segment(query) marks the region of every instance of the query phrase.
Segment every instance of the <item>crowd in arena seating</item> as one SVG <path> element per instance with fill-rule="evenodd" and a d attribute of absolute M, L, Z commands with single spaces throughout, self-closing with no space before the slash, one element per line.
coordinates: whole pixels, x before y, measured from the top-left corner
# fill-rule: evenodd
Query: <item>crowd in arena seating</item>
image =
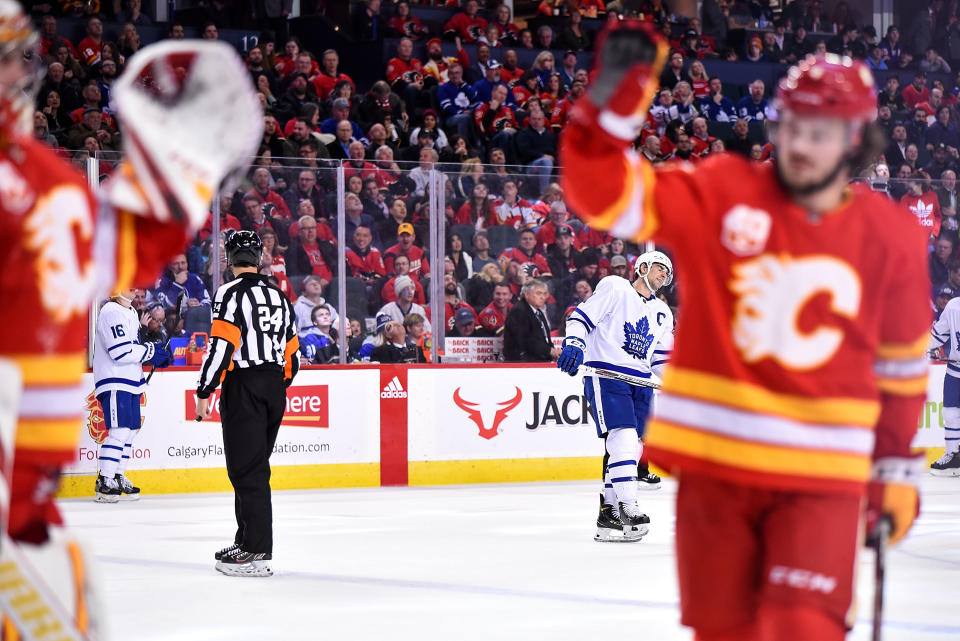
<path fill-rule="evenodd" d="M 793 63 L 810 54 L 832 53 L 860 58 L 882 78 L 876 125 L 889 140 L 883 155 L 861 173 L 864 183 L 906 203 L 931 234 L 932 304 L 960 289 L 956 211 L 960 105 L 960 28 L 957 1 L 931 0 L 887 29 L 883 38 L 842 0 L 828 10 L 819 0 L 798 0 L 773 10 L 767 1 L 703 0 L 700 17 L 676 17 L 662 0 L 543 0 L 519 26 L 507 5 L 482 5 L 476 0 L 441 2 L 443 20 L 418 18 L 419 3 L 365 0 L 356 4 L 347 27 L 354 38 L 390 46 L 379 81 L 360 87 L 342 70 L 336 49 L 310 51 L 286 32 L 285 15 L 260 16 L 220 0 L 207 4 L 201 37 L 218 39 L 218 29 L 242 26 L 265 29 L 256 44 L 242 53 L 265 110 L 263 142 L 243 188 L 220 197 L 220 229 L 256 229 L 266 245 L 264 269 L 297 304 L 302 331 L 334 341 L 338 328 L 351 334 L 351 358 L 362 358 L 363 318 L 371 319 L 372 330 L 429 334 L 430 276 L 425 240 L 429 237 L 431 185 L 441 185 L 448 234 L 442 300 L 447 335 L 498 336 L 525 283 L 534 277 L 549 283 L 548 319 L 552 331 L 561 333 L 565 313 L 591 294 L 599 279 L 613 272 L 629 278 L 638 248 L 582 224 L 567 207 L 557 180 L 557 141 L 575 103 L 589 88 L 590 76 L 578 53 L 588 52 L 603 21 L 633 15 L 656 23 L 670 39 L 671 53 L 637 148 L 650 163 L 699 162 L 714 153 L 738 153 L 762 163 L 776 155 L 761 126 L 776 115 L 769 74 L 735 85 L 711 68 L 735 61 L 743 68 Z M 54 15 L 40 18 L 41 48 L 48 74 L 37 96 L 36 136 L 73 153 L 79 168 L 90 154 L 101 158 L 101 176 L 113 170 L 109 152 L 120 149 L 119 131 L 110 109 L 110 86 L 142 43 L 136 29 L 150 22 L 137 0 L 127 0 L 122 11 L 112 6 L 117 42 L 104 39 L 104 20 L 96 10 L 70 5 L 66 15 L 86 17 L 85 37 L 74 43 L 59 36 Z M 345 167 L 343 203 L 350 318 L 338 321 L 334 307 L 339 203 L 336 167 Z M 212 264 L 212 217 L 186 253 L 190 272 L 210 290 L 219 267 Z M 325 362 L 337 356 L 316 340 L 310 358 Z M 167 37 L 184 37 L 184 25 L 173 23 Z M 674 291 L 664 294 L 675 305 Z"/>

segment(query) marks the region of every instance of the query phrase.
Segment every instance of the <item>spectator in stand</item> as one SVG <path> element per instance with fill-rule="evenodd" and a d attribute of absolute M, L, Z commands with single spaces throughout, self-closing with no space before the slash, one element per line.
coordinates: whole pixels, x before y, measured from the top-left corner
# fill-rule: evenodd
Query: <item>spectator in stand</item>
<path fill-rule="evenodd" d="M 186 254 L 179 254 L 173 258 L 155 286 L 154 293 L 155 299 L 166 309 L 175 307 L 178 296 L 182 291 L 185 295 L 184 303 L 187 308 L 210 307 L 211 301 L 209 294 L 200 277 L 196 274 L 189 272 Z"/>
<path fill-rule="evenodd" d="M 398 297 L 398 295 L 395 285 L 398 278 L 411 278 L 410 273 L 410 261 L 408 257 L 404 255 L 398 255 L 394 261 L 394 271 L 384 283 L 380 292 L 380 299 L 383 304 L 396 301 Z M 415 289 L 413 301 L 420 305 L 426 305 L 426 298 L 424 290 L 421 284 L 416 279 L 412 279 Z"/>
<path fill-rule="evenodd" d="M 319 100 L 308 80 L 307 74 L 300 72 L 295 72 L 291 77 L 289 85 L 285 92 L 278 98 L 276 108 L 279 120 L 285 122 L 301 113 L 307 103 L 317 104 Z"/>
<path fill-rule="evenodd" d="M 79 59 L 87 68 L 92 67 L 100 62 L 101 57 L 100 55 L 103 42 L 103 25 L 101 19 L 95 16 L 93 16 L 87 19 L 86 28 L 86 36 L 77 44 L 77 50 L 79 54 Z"/>
<path fill-rule="evenodd" d="M 476 317 L 470 307 L 460 307 L 455 313 L 451 320 L 452 327 L 447 335 L 454 338 L 465 337 L 480 337 L 488 335 L 482 327 L 478 330 Z"/>
<path fill-rule="evenodd" d="M 930 91 L 926 85 L 927 81 L 926 74 L 921 71 L 916 71 L 914 75 L 912 83 L 903 89 L 901 93 L 902 97 L 907 108 L 913 110 L 918 104 L 929 101 Z"/>
<path fill-rule="evenodd" d="M 943 26 L 939 24 L 940 20 L 939 15 L 943 5 L 942 0 L 928 0 L 926 8 L 912 8 L 913 19 L 906 26 L 904 41 L 904 49 L 918 59 L 932 44 L 937 33 Z"/>
<path fill-rule="evenodd" d="M 687 80 L 692 90 L 694 98 L 699 102 L 710 97 L 711 92 L 710 87 L 710 80 L 703 64 L 700 60 L 694 60 L 690 65 L 687 72 Z"/>
<path fill-rule="evenodd" d="M 496 260 L 489 255 L 490 244 L 486 231 L 479 230 L 474 233 L 472 244 L 473 272 L 478 275 L 487 265 L 494 265 L 496 268 Z"/>
<path fill-rule="evenodd" d="M 300 202 L 304 200 L 308 200 L 313 204 L 314 210 L 324 217 L 323 201 L 324 193 L 317 184 L 317 180 L 315 172 L 311 170 L 302 170 L 298 172 L 296 182 L 284 193 L 282 197 L 287 206 L 289 212 L 296 211 Z"/>
<path fill-rule="evenodd" d="M 396 35 L 404 36 L 414 40 L 418 40 L 429 33 L 429 28 L 423 24 L 421 20 L 411 15 L 409 3 L 405 0 L 401 0 L 396 6 L 395 13 L 390 19 L 387 24 L 388 28 Z"/>
<path fill-rule="evenodd" d="M 660 76 L 659 81 L 660 87 L 671 90 L 675 87 L 676 83 L 684 79 L 683 73 L 684 57 L 680 52 L 676 51 L 670 54 L 668 65 L 664 69 Z"/>
<path fill-rule="evenodd" d="M 419 363 L 426 362 L 425 354 L 420 346 L 409 341 L 406 332 L 405 325 L 395 319 L 396 311 L 392 309 L 389 314 L 378 315 L 378 322 L 376 343 L 369 356 L 371 362 L 386 363 Z M 412 314 L 419 314 L 415 310 Z M 418 304 L 412 307 L 419 308 Z M 424 324 L 429 325 L 425 319 Z"/>
<path fill-rule="evenodd" d="M 915 110 L 923 110 L 926 124 L 933 124 L 935 121 L 935 115 L 938 109 L 944 104 L 943 99 L 943 91 L 940 87 L 935 87 L 930 90 L 929 100 L 917 104 Z M 919 125 L 920 121 L 915 115 Z"/>
<path fill-rule="evenodd" d="M 491 97 L 493 88 L 499 85 L 508 86 L 501 79 L 500 74 L 502 66 L 498 61 L 490 59 L 485 66 L 485 77 L 472 84 L 478 102 L 488 102 Z M 507 104 L 512 108 L 516 108 L 516 104 L 508 87 L 508 93 Z"/>
<path fill-rule="evenodd" d="M 494 10 L 494 21 L 489 23 L 497 27 L 499 40 L 507 46 L 514 46 L 519 40 L 520 29 L 512 22 L 511 8 L 505 4 L 500 4 Z"/>
<path fill-rule="evenodd" d="M 555 162 L 557 151 L 557 139 L 551 128 L 546 126 L 545 117 L 542 111 L 532 111 L 529 117 L 529 125 L 518 132 L 515 138 L 515 144 L 517 151 L 517 160 L 526 167 L 526 173 L 537 177 L 541 192 L 545 191 L 550 182 Z"/>
<path fill-rule="evenodd" d="M 268 169 L 264 167 L 260 167 L 254 170 L 252 177 L 252 187 L 247 195 L 256 197 L 262 203 L 269 203 L 275 206 L 279 215 L 282 219 L 289 220 L 291 217 L 291 212 L 283 198 L 270 188 L 271 175 Z"/>
<path fill-rule="evenodd" d="M 867 57 L 865 61 L 868 67 L 873 70 L 887 70 L 888 68 L 885 61 L 884 62 L 882 51 L 879 45 L 875 45 L 870 50 L 869 56 Z"/>
<path fill-rule="evenodd" d="M 490 100 L 479 105 L 475 110 L 473 115 L 475 128 L 482 141 L 486 144 L 502 148 L 509 144 L 509 138 L 515 134 L 517 126 L 516 118 L 514 113 L 507 103 L 508 91 L 506 85 L 500 84 L 493 87 Z"/>
<path fill-rule="evenodd" d="M 377 312 L 377 316 L 386 315 L 400 323 L 407 314 L 416 313 L 424 317 L 424 329 L 428 332 L 432 331 L 429 321 L 429 315 L 422 306 L 414 302 L 414 298 L 416 291 L 415 282 L 408 276 L 398 276 L 394 282 L 394 288 L 396 300 L 387 303 Z"/>
<path fill-rule="evenodd" d="M 220 210 L 219 215 L 221 232 L 229 230 L 239 231 L 243 228 L 238 218 L 232 215 L 233 196 L 228 192 L 223 192 L 220 196 Z M 198 231 L 197 236 L 201 242 L 207 240 L 212 233 L 213 223 L 213 215 L 211 211 L 203 227 Z"/>
<path fill-rule="evenodd" d="M 318 239 L 317 233 L 318 225 L 317 221 L 309 216 L 302 216 L 298 222 L 298 236 L 291 240 L 285 256 L 288 274 L 294 276 L 314 275 L 319 277 L 322 287 L 326 287 L 333 278 L 333 270 L 336 264 L 336 248 L 332 242 Z"/>
<path fill-rule="evenodd" d="M 351 78 L 347 75 L 338 71 L 339 59 L 338 53 L 333 49 L 326 49 L 321 56 L 321 65 L 320 72 L 312 78 L 311 82 L 316 94 L 321 100 L 325 100 L 329 97 L 336 85 L 342 82 L 348 82 L 352 88 L 354 84 Z"/>
<path fill-rule="evenodd" d="M 535 227 L 539 224 L 540 216 L 533 208 L 532 204 L 526 200 L 520 198 L 517 181 L 511 177 L 507 177 L 500 184 L 501 198 L 495 199 L 491 206 L 491 217 L 485 222 L 485 226 L 504 225 L 512 226 L 517 229 L 529 229 Z"/>
<path fill-rule="evenodd" d="M 351 14 L 351 25 L 354 38 L 361 42 L 372 42 L 384 37 L 387 33 L 386 23 L 381 15 L 381 0 L 362 0 L 353 7 Z"/>
<path fill-rule="evenodd" d="M 402 254 L 410 258 L 410 272 L 412 277 L 419 281 L 429 276 L 429 263 L 422 249 L 414 245 L 415 233 L 413 225 L 405 222 L 398 226 L 397 243 L 387 249 L 384 253 L 385 265 L 388 272 L 394 272 L 394 261 L 395 257 Z"/>
<path fill-rule="evenodd" d="M 658 163 L 663 161 L 661 154 L 661 139 L 655 135 L 649 135 L 644 140 L 640 150 L 643 157 L 650 163 Z"/>
<path fill-rule="evenodd" d="M 710 144 L 715 138 L 709 135 L 707 120 L 703 117 L 698 117 L 693 120 L 691 124 L 691 135 L 690 139 L 693 145 L 693 152 L 699 155 L 704 155 L 708 153 Z"/>
<path fill-rule="evenodd" d="M 885 83 L 884 88 L 878 95 L 878 105 L 886 105 L 893 111 L 900 111 L 905 109 L 906 105 L 903 97 L 899 91 L 899 78 L 895 75 L 889 75 Z"/>
<path fill-rule="evenodd" d="M 536 230 L 536 238 L 538 243 L 539 251 L 543 251 L 555 242 L 556 235 L 560 229 L 569 229 L 571 234 L 573 233 L 572 227 L 567 223 L 568 213 L 565 205 L 562 200 L 557 200 L 550 203 L 548 211 L 548 219 Z"/>
<path fill-rule="evenodd" d="M 39 55 L 46 57 L 51 56 L 54 52 L 55 45 L 62 43 L 67 45 L 71 50 L 74 57 L 77 57 L 77 53 L 71 42 L 57 34 L 57 22 L 56 17 L 50 14 L 45 14 L 41 20 L 39 38 L 40 44 Z"/>
<path fill-rule="evenodd" d="M 937 194 L 942 214 L 941 236 L 947 235 L 955 241 L 959 240 L 957 236 L 958 223 L 957 218 L 958 193 L 957 184 L 957 170 L 947 169 L 940 175 L 940 183 L 935 190 Z"/>
<path fill-rule="evenodd" d="M 150 342 L 165 342 L 167 339 L 165 324 L 166 316 L 165 311 L 161 303 L 155 301 L 146 305 L 140 315 L 141 333 L 140 339 L 143 343 Z"/>
<path fill-rule="evenodd" d="M 732 101 L 724 96 L 722 92 L 723 88 L 722 82 L 719 77 L 712 77 L 709 81 L 709 96 L 703 99 L 700 107 L 702 112 L 709 120 L 719 122 L 735 122 L 737 118 L 737 110 Z"/>
<path fill-rule="evenodd" d="M 332 324 L 337 324 L 338 316 L 333 306 L 328 304 L 323 296 L 324 284 L 319 276 L 310 275 L 303 279 L 301 287 L 301 294 L 294 304 L 294 309 L 297 321 L 297 334 L 308 330 L 313 327 L 312 314 L 314 309 L 318 306 L 325 306 L 330 310 Z"/>
<path fill-rule="evenodd" d="M 579 11 L 572 11 L 569 16 L 566 24 L 561 31 L 556 43 L 556 47 L 575 52 L 584 51 L 590 51 L 592 47 L 592 39 L 590 33 L 585 30 L 582 23 L 583 18 Z"/>
<path fill-rule="evenodd" d="M 455 325 L 455 320 L 456 314 L 463 310 L 469 313 L 471 319 L 475 322 L 476 318 L 472 307 L 467 303 L 463 301 L 460 295 L 461 289 L 454 276 L 451 271 L 446 271 L 443 278 L 444 290 L 444 321 L 447 332 L 453 332 Z"/>
<path fill-rule="evenodd" d="M 761 121 L 775 115 L 775 111 L 764 96 L 765 86 L 762 80 L 758 79 L 749 84 L 749 95 L 741 99 L 737 104 L 737 114 L 741 119 Z"/>
<path fill-rule="evenodd" d="M 555 35 L 553 29 L 548 25 L 544 24 L 539 26 L 536 33 L 535 42 L 536 48 L 546 51 L 548 51 L 559 47 L 555 41 Z"/>
<path fill-rule="evenodd" d="M 425 86 L 431 87 L 449 82 L 449 67 L 456 63 L 464 67 L 469 66 L 470 60 L 467 54 L 458 43 L 458 57 L 444 57 L 442 49 L 442 41 L 438 38 L 432 38 L 426 43 L 427 59 L 423 66 L 423 71 L 425 79 Z"/>
<path fill-rule="evenodd" d="M 351 104 L 349 100 L 345 98 L 337 98 L 331 102 L 331 116 L 320 123 L 320 131 L 323 133 L 336 135 L 338 126 L 344 121 L 350 122 L 351 127 L 351 137 L 366 144 L 369 142 L 364 135 L 364 131 L 359 124 L 350 119 L 351 111 Z"/>
<path fill-rule="evenodd" d="M 926 148 L 926 135 L 928 128 L 928 115 L 926 110 L 921 107 L 917 107 L 913 112 L 913 118 L 911 122 L 906 125 L 908 142 L 917 145 L 918 148 Z"/>
<path fill-rule="evenodd" d="M 685 131 L 680 130 L 677 135 L 676 143 L 673 154 L 667 160 L 676 160 L 695 163 L 699 160 L 699 156 L 693 151 L 693 144 L 689 135 Z"/>
<path fill-rule="evenodd" d="M 512 49 L 508 49 L 503 53 L 502 60 L 502 68 L 500 74 L 502 81 L 512 87 L 515 83 L 523 74 L 524 70 L 518 67 L 518 60 L 516 51 Z"/>
<path fill-rule="evenodd" d="M 908 136 L 906 126 L 902 124 L 894 124 L 891 135 L 891 141 L 884 153 L 887 164 L 893 167 L 899 167 L 905 164 L 906 152 L 906 148 L 908 144 Z"/>
<path fill-rule="evenodd" d="M 740 154 L 749 158 L 751 149 L 754 143 L 749 138 L 749 126 L 747 118 L 740 118 L 735 123 L 733 127 L 733 137 L 724 142 L 726 150 Z"/>
<path fill-rule="evenodd" d="M 492 301 L 479 312 L 478 319 L 479 323 L 488 336 L 499 336 L 503 331 L 506 318 L 513 308 L 513 292 L 507 283 L 499 282 L 493 285 Z"/>
<path fill-rule="evenodd" d="M 493 210 L 493 202 L 489 198 L 489 190 L 485 184 L 476 181 L 473 185 L 468 198 L 458 209 L 452 223 L 458 225 L 472 225 L 477 228 L 481 228 L 495 224 L 502 224 L 497 221 L 495 212 Z"/>
<path fill-rule="evenodd" d="M 629 280 L 628 267 L 628 262 L 625 256 L 621 255 L 614 255 L 609 259 L 611 275 L 618 276 L 627 280 Z"/>
<path fill-rule="evenodd" d="M 506 270 L 510 262 L 525 263 L 533 263 L 538 268 L 541 277 L 549 277 L 553 275 L 549 264 L 545 256 L 537 250 L 538 244 L 535 232 L 531 228 L 520 231 L 517 247 L 510 247 L 503 250 L 497 260 L 502 270 Z"/>
<path fill-rule="evenodd" d="M 242 200 L 244 214 L 240 220 L 242 228 L 260 233 L 264 229 L 271 229 L 277 234 L 280 245 L 288 245 L 287 222 L 272 215 L 278 210 L 272 203 L 263 204 L 257 196 L 246 194 Z"/>
<path fill-rule="evenodd" d="M 463 10 L 452 17 L 447 21 L 443 28 L 444 34 L 452 39 L 454 36 L 459 37 L 462 42 L 469 43 L 476 42 L 486 28 L 487 24 L 486 19 L 478 16 L 478 4 L 477 0 L 467 0 L 463 6 Z"/>
<path fill-rule="evenodd" d="M 671 88 L 661 87 L 658 93 L 658 100 L 651 106 L 647 120 L 651 121 L 656 129 L 657 136 L 663 136 L 669 123 L 680 118 L 680 107 L 674 103 L 674 96 Z"/>
<path fill-rule="evenodd" d="M 367 130 L 374 124 L 384 124 L 387 118 L 394 118 L 398 121 L 406 121 L 408 117 L 404 103 L 397 94 L 392 92 L 389 85 L 386 81 L 380 80 L 373 83 L 370 90 L 360 103 L 357 116 L 361 129 L 360 136 L 356 139 L 364 141 L 364 145 L 370 144 L 362 130 Z M 411 110 L 416 106 L 416 102 L 410 104 Z"/>
<path fill-rule="evenodd" d="M 900 29 L 895 25 L 889 25 L 885 36 L 878 44 L 881 50 L 884 61 L 887 63 L 888 67 L 892 67 L 897 65 L 901 55 L 902 49 L 900 41 Z"/>
<path fill-rule="evenodd" d="M 332 326 L 331 310 L 325 303 L 314 307 L 311 313 L 312 326 L 298 333 L 300 344 L 300 353 L 305 361 L 316 364 L 325 364 L 338 362 L 337 343 L 338 338 L 337 331 Z"/>
<path fill-rule="evenodd" d="M 555 279 L 564 279 L 577 269 L 576 261 L 581 252 L 573 245 L 576 241 L 571 226 L 561 226 L 556 231 L 553 244 L 548 246 L 546 254 L 547 261 L 550 268 L 550 272 Z"/>
<path fill-rule="evenodd" d="M 937 238 L 934 249 L 929 258 L 929 270 L 930 280 L 935 290 L 946 283 L 949 275 L 949 267 L 952 261 L 954 252 L 954 243 L 952 239 L 942 235 Z"/>
<path fill-rule="evenodd" d="M 424 89 L 423 65 L 420 60 L 412 56 L 413 48 L 413 40 L 409 37 L 403 37 L 397 45 L 397 56 L 388 61 L 386 69 L 386 79 L 390 84 L 391 89 L 403 98 L 406 103 L 407 109 L 411 111 L 420 103 L 421 93 Z M 401 4 L 406 5 L 405 1 Z"/>
<path fill-rule="evenodd" d="M 463 282 L 472 277 L 474 272 L 473 265 L 473 258 L 464 249 L 463 240 L 459 234 L 454 233 L 449 236 L 446 249 L 446 258 L 450 260 L 453 264 L 455 277 L 458 282 Z"/>
<path fill-rule="evenodd" d="M 342 120 L 337 125 L 335 129 L 335 139 L 326 145 L 327 152 L 330 158 L 336 160 L 342 160 L 350 158 L 350 147 L 353 142 L 359 142 L 353 136 L 353 127 L 349 120 Z"/>
<path fill-rule="evenodd" d="M 367 286 L 372 286 L 378 280 L 386 276 L 386 270 L 380 250 L 373 246 L 373 229 L 365 225 L 357 225 L 354 230 L 351 242 L 345 252 L 345 260 L 350 276 L 363 280 Z"/>
<path fill-rule="evenodd" d="M 345 238 L 353 238 L 356 228 L 360 226 L 369 227 L 372 231 L 372 242 L 375 247 L 381 247 L 381 242 L 378 233 L 373 231 L 375 229 L 377 221 L 370 215 L 364 212 L 364 207 L 360 197 L 353 193 L 347 193 L 344 198 L 345 216 Z M 332 221 L 332 230 L 336 235 L 339 222 L 337 218 Z"/>
<path fill-rule="evenodd" d="M 677 108 L 679 119 L 685 124 L 692 121 L 696 117 L 700 115 L 697 106 L 698 101 L 695 98 L 691 85 L 686 81 L 681 81 L 674 86 L 673 101 Z"/>
<path fill-rule="evenodd" d="M 103 121 L 103 114 L 98 108 L 88 107 L 83 110 L 82 121 L 69 129 L 67 137 L 71 149 L 83 148 L 83 141 L 88 137 L 94 137 L 99 143 L 102 149 L 110 151 L 118 151 L 120 144 L 120 135 L 111 131 Z"/>
<path fill-rule="evenodd" d="M 553 347 L 550 337 L 550 326 L 545 313 L 546 305 L 549 294 L 548 288 L 544 282 L 536 279 L 530 279 L 524 284 L 521 295 L 521 300 L 507 314 L 504 324 L 504 359 L 509 362 L 545 362 L 556 361 L 560 351 Z"/>
<path fill-rule="evenodd" d="M 449 81 L 439 86 L 437 96 L 444 119 L 444 128 L 455 131 L 467 140 L 472 139 L 473 106 L 476 102 L 476 91 L 463 80 L 463 66 L 456 62 L 448 68 Z"/>
<path fill-rule="evenodd" d="M 929 233 L 930 241 L 934 242 L 939 235 L 942 219 L 942 214 L 940 210 L 938 197 L 929 187 L 929 177 L 922 169 L 913 173 L 907 183 L 907 192 L 900 200 L 917 218 L 919 225 Z"/>
<path fill-rule="evenodd" d="M 756 35 L 748 40 L 746 49 L 743 60 L 746 62 L 767 62 L 767 60 L 763 54 L 763 46 L 761 38 Z"/>
<path fill-rule="evenodd" d="M 449 146 L 449 142 L 444 130 L 438 127 L 438 119 L 436 111 L 432 109 L 428 109 L 423 112 L 422 119 L 422 124 L 411 131 L 409 140 L 411 145 L 416 145 L 420 132 L 423 131 L 428 133 L 434 141 L 434 148 L 440 150 Z"/>
<path fill-rule="evenodd" d="M 939 180 L 944 172 L 948 170 L 956 170 L 957 166 L 956 161 L 952 158 L 948 147 L 944 143 L 940 143 L 932 149 L 930 160 L 924 168 L 924 170 L 933 180 Z M 953 153 L 956 153 L 956 147 L 953 147 Z"/>

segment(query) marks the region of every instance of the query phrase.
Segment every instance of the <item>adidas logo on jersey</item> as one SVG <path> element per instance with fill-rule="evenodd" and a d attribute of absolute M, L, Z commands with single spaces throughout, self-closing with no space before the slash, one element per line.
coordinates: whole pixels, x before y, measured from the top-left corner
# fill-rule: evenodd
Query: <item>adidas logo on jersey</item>
<path fill-rule="evenodd" d="M 397 376 L 394 376 L 392 380 L 384 387 L 380 395 L 381 399 L 394 398 L 398 399 L 403 398 L 407 398 L 408 394 L 403 388 Z"/>

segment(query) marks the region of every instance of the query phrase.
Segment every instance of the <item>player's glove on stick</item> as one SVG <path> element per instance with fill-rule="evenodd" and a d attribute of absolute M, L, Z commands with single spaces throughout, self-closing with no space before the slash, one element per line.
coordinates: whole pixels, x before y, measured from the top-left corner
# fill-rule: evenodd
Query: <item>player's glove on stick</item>
<path fill-rule="evenodd" d="M 144 362 L 148 363 L 156 368 L 164 368 L 168 366 L 172 363 L 172 356 L 162 342 L 155 342 L 150 344 L 153 348 L 153 351 Z"/>
<path fill-rule="evenodd" d="M 587 95 L 589 103 L 597 110 L 596 118 L 601 127 L 616 138 L 632 142 L 639 133 L 658 86 L 658 79 L 669 53 L 669 46 L 663 35 L 653 27 L 651 23 L 635 20 L 624 20 L 612 24 L 601 34 L 597 47 L 597 60 L 595 66 L 595 76 Z"/>
<path fill-rule="evenodd" d="M 563 347 L 561 353 L 558 358 L 557 365 L 560 370 L 574 377 L 584 360 L 584 355 L 585 343 L 580 339 L 576 337 L 566 337 L 563 342 Z"/>
<path fill-rule="evenodd" d="M 878 524 L 884 517 L 890 519 L 892 526 L 889 543 L 896 543 L 906 535 L 919 513 L 920 505 L 917 482 L 924 469 L 924 459 L 922 455 L 915 457 L 896 458 L 892 457 L 876 459 L 873 465 L 872 478 L 868 486 L 868 504 L 866 518 L 868 542 L 872 539 Z"/>

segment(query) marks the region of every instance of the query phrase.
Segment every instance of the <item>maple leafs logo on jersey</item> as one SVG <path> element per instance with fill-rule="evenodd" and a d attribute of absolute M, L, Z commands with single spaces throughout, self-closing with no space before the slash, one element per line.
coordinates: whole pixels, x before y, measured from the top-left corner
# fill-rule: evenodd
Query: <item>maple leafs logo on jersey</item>
<path fill-rule="evenodd" d="M 642 317 L 635 325 L 628 322 L 624 322 L 624 342 L 622 349 L 635 358 L 641 360 L 646 359 L 649 349 L 653 343 L 654 337 L 650 330 L 648 318 Z"/>

